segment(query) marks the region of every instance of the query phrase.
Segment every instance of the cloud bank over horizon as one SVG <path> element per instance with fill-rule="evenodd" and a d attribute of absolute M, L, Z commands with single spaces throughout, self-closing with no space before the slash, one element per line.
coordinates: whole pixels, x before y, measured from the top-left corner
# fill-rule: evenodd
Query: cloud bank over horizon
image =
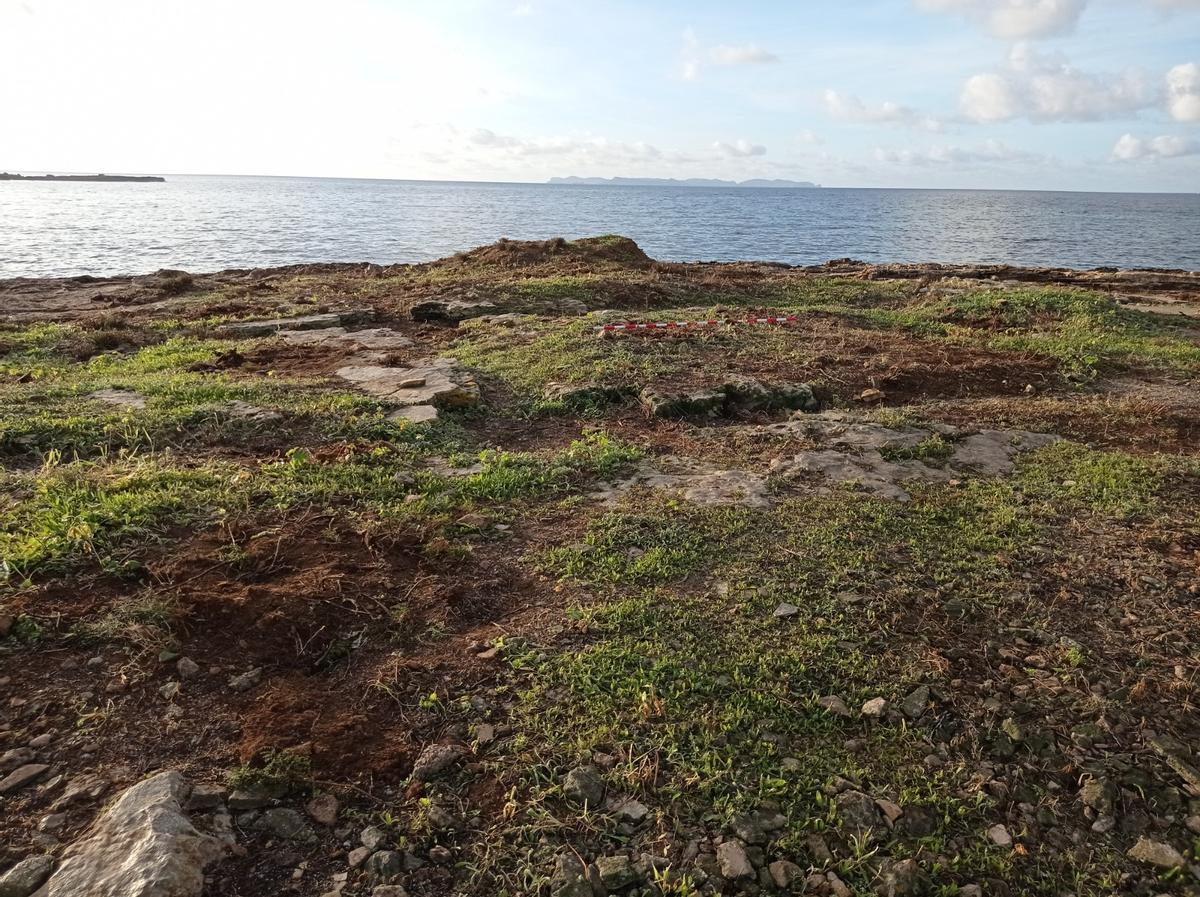
<path fill-rule="evenodd" d="M 186 3 L 181 0 L 0 0 L 0 168 L 16 170 L 279 174 L 479 180 L 542 181 L 554 176 L 784 178 L 838 185 L 1195 191 L 1200 183 L 1200 0 L 878 0 L 813 16 L 779 0 L 736 10 L 716 1 L 603 2 L 582 8 L 565 0 L 464 0 L 458 3 L 314 0 Z"/>

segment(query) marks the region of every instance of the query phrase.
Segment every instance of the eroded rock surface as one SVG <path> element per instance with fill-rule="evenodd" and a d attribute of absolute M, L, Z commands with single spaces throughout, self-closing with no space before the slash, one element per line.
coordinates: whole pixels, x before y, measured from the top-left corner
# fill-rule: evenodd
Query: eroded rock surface
<path fill-rule="evenodd" d="M 735 469 L 723 469 L 694 459 L 675 456 L 664 456 L 639 463 L 628 476 L 611 484 L 605 484 L 592 496 L 605 501 L 615 500 L 619 495 L 636 487 L 643 487 L 678 493 L 685 500 L 694 504 L 711 506 L 730 505 L 763 508 L 770 506 L 766 478 L 748 471 Z"/>
<path fill-rule="evenodd" d="M 966 436 L 948 425 L 892 428 L 839 412 L 812 416 L 802 415 L 765 429 L 776 434 L 799 436 L 815 444 L 815 449 L 773 461 L 771 475 L 783 481 L 816 482 L 821 492 L 838 485 L 853 486 L 882 498 L 906 502 L 911 497 L 903 484 L 910 481 L 941 482 L 966 475 L 1004 476 L 1012 471 L 1018 454 L 1041 448 L 1059 440 L 1057 436 L 1017 430 L 983 430 Z M 941 440 L 946 456 L 941 464 L 932 464 L 918 457 L 903 458 L 931 440 Z"/>
<path fill-rule="evenodd" d="M 118 389 L 102 389 L 89 394 L 89 398 L 120 408 L 133 409 L 143 409 L 147 403 L 145 397 L 134 391 Z"/>
<path fill-rule="evenodd" d="M 181 809 L 190 791 L 190 785 L 179 772 L 166 771 L 145 780 L 125 791 L 98 819 L 87 836 L 68 849 L 61 865 L 34 897 L 198 897 L 204 885 L 204 868 L 222 857 L 225 850 L 215 838 L 198 832 Z"/>
<path fill-rule="evenodd" d="M 1003 476 L 1013 471 L 1017 456 L 1060 440 L 1058 436 L 1020 431 L 987 430 L 966 434 L 944 424 L 891 428 L 845 412 L 814 415 L 799 413 L 786 422 L 755 428 L 754 432 L 797 438 L 815 445 L 813 449 L 774 459 L 766 472 L 724 468 L 691 458 L 664 456 L 643 461 L 624 479 L 603 486 L 593 497 L 608 501 L 637 486 L 674 492 L 687 501 L 699 505 L 737 505 L 762 508 L 773 505 L 773 495 L 803 489 L 826 493 L 837 487 L 849 487 L 891 501 L 909 501 L 908 482 L 943 482 L 972 475 Z M 919 457 L 904 458 L 903 453 L 915 453 L 920 445 L 936 439 L 945 456 L 941 463 L 929 463 Z"/>
<path fill-rule="evenodd" d="M 344 327 L 364 323 L 373 317 L 373 312 L 368 309 L 311 315 L 289 318 L 234 322 L 222 326 L 219 332 L 225 336 L 237 338 L 248 338 L 268 336 L 283 331 L 308 331 Z"/>
<path fill-rule="evenodd" d="M 435 358 L 420 362 L 410 367 L 390 367 L 378 365 L 348 365 L 337 370 L 337 375 L 368 394 L 402 405 L 432 405 L 439 408 L 461 408 L 476 404 L 479 399 L 479 388 L 472 376 L 457 366 L 453 359 Z"/>
<path fill-rule="evenodd" d="M 292 345 L 318 346 L 336 350 L 353 352 L 364 351 L 387 352 L 407 348 L 413 346 L 413 341 L 399 332 L 386 328 L 375 328 L 349 331 L 344 327 L 336 326 L 323 329 L 291 329 L 279 331 L 275 336 Z"/>
<path fill-rule="evenodd" d="M 818 406 L 812 387 L 804 383 L 770 383 L 744 376 L 734 376 L 723 384 L 709 389 L 687 392 L 679 392 L 653 385 L 641 389 L 640 398 L 643 405 L 652 417 L 701 417 L 736 411 L 762 411 L 784 409 L 816 411 Z"/>

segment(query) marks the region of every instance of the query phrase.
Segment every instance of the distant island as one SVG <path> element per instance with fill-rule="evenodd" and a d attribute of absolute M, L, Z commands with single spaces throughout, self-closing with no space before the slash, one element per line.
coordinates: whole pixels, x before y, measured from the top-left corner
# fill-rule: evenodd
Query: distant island
<path fill-rule="evenodd" d="M 98 174 L 94 175 L 56 175 L 52 174 L 38 175 L 26 175 L 0 172 L 0 181 L 28 180 L 35 181 L 103 182 L 135 182 L 139 183 L 152 182 L 165 182 L 165 178 L 160 176 L 142 176 Z"/>
<path fill-rule="evenodd" d="M 740 181 L 700 178 L 681 179 L 667 178 L 631 178 L 623 177 L 605 178 L 572 176 L 550 178 L 548 183 L 558 185 L 610 185 L 643 186 L 705 187 L 774 188 L 788 188 L 819 189 L 820 185 L 805 181 L 795 181 L 779 179 L 755 179 Z"/>

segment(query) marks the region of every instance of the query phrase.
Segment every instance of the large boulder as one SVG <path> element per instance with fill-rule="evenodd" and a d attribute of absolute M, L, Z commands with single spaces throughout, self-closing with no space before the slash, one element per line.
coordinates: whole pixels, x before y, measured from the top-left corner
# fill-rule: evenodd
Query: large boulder
<path fill-rule="evenodd" d="M 197 832 L 182 809 L 192 787 L 179 772 L 167 770 L 131 787 L 100 815 L 87 836 L 70 847 L 56 872 L 34 897 L 200 897 L 205 867 L 223 857 L 224 849 L 215 838 Z"/>

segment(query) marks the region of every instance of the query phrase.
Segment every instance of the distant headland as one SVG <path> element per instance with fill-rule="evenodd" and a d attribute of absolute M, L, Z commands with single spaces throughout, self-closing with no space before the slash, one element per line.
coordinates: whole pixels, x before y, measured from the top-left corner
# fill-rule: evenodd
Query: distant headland
<path fill-rule="evenodd" d="M 0 172 L 0 181 L 26 180 L 33 181 L 103 182 L 134 182 L 138 183 L 153 182 L 165 182 L 165 178 L 160 176 L 109 175 L 105 174 L 85 175 L 57 175 L 53 174 L 37 175 L 26 175 Z"/>
<path fill-rule="evenodd" d="M 667 178 L 635 178 L 621 177 L 607 178 L 570 176 L 549 178 L 548 184 L 565 185 L 610 185 L 643 186 L 705 187 L 774 188 L 788 188 L 819 189 L 819 185 L 811 182 L 776 179 L 755 179 L 740 181 L 700 178 L 681 179 Z"/>

